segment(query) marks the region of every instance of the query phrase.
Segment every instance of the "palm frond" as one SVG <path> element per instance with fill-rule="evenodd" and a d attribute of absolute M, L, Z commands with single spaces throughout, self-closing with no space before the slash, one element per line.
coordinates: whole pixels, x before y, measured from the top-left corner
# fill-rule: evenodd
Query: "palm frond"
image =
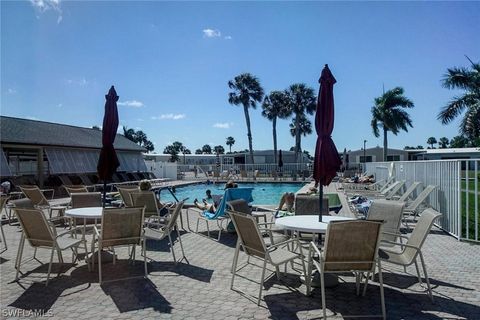
<path fill-rule="evenodd" d="M 437 119 L 442 121 L 442 124 L 447 124 L 454 120 L 458 116 L 467 108 L 473 105 L 478 104 L 478 100 L 474 94 L 467 93 L 462 96 L 458 97 L 454 97 L 447 105 L 443 107 L 439 114 L 437 115 Z"/>

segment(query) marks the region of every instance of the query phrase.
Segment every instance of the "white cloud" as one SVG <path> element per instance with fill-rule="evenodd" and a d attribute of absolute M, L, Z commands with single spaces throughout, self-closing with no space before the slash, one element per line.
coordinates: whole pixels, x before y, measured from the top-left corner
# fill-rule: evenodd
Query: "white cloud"
<path fill-rule="evenodd" d="M 232 38 L 232 36 L 228 35 L 224 37 L 224 39 L 229 40 L 233 39 Z"/>
<path fill-rule="evenodd" d="M 227 123 L 217 123 L 213 124 L 214 129 L 215 128 L 228 129 L 234 124 L 230 122 L 231 123 L 225 122 Z"/>
<path fill-rule="evenodd" d="M 186 115 L 184 114 L 176 114 L 170 113 L 168 114 L 163 114 L 159 116 L 152 116 L 151 119 L 154 120 L 178 120 L 186 118 Z"/>
<path fill-rule="evenodd" d="M 203 35 L 206 38 L 212 38 L 219 37 L 221 36 L 221 32 L 219 30 L 215 29 L 206 28 L 208 29 L 202 29 Z"/>
<path fill-rule="evenodd" d="M 60 102 L 57 106 L 58 108 L 62 108 L 63 106 L 62 102 L 61 104 Z"/>
<path fill-rule="evenodd" d="M 62 10 L 60 6 L 60 0 L 30 0 L 30 2 L 34 8 L 37 13 L 37 17 L 47 11 L 51 10 L 55 11 L 58 15 L 57 20 L 57 24 L 60 24 L 63 19 L 63 14 Z"/>
<path fill-rule="evenodd" d="M 85 86 L 89 83 L 84 77 L 80 79 L 68 79 L 66 80 L 67 84 L 72 85 Z"/>
<path fill-rule="evenodd" d="M 8 94 L 15 94 L 18 92 L 13 88 L 8 88 L 7 91 Z"/>
<path fill-rule="evenodd" d="M 117 104 L 120 106 L 124 106 L 136 108 L 140 108 L 144 106 L 144 103 L 140 101 L 134 100 L 127 100 L 129 101 L 118 102 Z"/>

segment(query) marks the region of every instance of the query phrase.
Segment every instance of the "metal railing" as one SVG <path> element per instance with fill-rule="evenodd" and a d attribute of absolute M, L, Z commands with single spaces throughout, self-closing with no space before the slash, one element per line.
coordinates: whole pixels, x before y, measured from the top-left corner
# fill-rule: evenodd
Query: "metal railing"
<path fill-rule="evenodd" d="M 177 165 L 177 178 L 183 180 L 196 180 L 217 178 L 224 179 L 244 179 L 249 180 L 255 178 L 286 180 L 301 180 L 308 179 L 312 174 L 312 169 L 311 165 L 303 163 L 287 163 L 280 167 L 274 164 L 240 164 L 228 165 L 224 164 L 216 165 Z"/>
<path fill-rule="evenodd" d="M 436 223 L 439 227 L 461 240 L 480 241 L 479 226 L 480 220 L 479 213 L 480 192 L 479 188 L 480 180 L 480 159 L 471 160 L 441 160 L 384 162 L 366 163 L 366 171 L 370 174 L 374 174 L 377 180 L 387 179 L 393 175 L 396 180 L 406 180 L 407 187 L 415 181 L 421 182 L 423 186 L 432 185 L 438 186 L 426 201 L 427 205 L 442 213 L 442 218 Z"/>

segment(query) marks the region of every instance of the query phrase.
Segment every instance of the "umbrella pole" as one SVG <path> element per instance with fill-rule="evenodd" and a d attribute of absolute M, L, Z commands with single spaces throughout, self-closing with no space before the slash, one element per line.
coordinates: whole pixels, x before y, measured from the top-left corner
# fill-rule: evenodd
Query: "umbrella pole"
<path fill-rule="evenodd" d="M 320 184 L 319 189 L 319 207 L 320 211 L 319 216 L 319 222 L 322 222 L 323 206 L 323 185 Z"/>
<path fill-rule="evenodd" d="M 105 208 L 106 200 L 106 184 L 107 186 L 106 180 L 104 180 L 103 189 L 103 208 Z"/>

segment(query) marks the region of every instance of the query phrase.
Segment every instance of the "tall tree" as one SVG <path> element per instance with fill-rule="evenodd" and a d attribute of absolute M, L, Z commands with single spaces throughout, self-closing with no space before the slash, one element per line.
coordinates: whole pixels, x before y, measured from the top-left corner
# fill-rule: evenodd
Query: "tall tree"
<path fill-rule="evenodd" d="M 468 142 L 469 142 L 467 138 L 459 135 L 452 138 L 450 142 L 450 147 L 453 148 L 464 148 L 468 146 Z"/>
<path fill-rule="evenodd" d="M 207 154 L 212 154 L 212 149 L 210 145 L 206 144 L 202 147 L 202 153 Z"/>
<path fill-rule="evenodd" d="M 134 129 L 128 128 L 125 126 L 123 126 L 123 131 L 124 135 L 126 138 L 143 147 L 148 151 L 146 152 L 150 152 L 154 150 L 154 145 L 150 140 L 149 141 L 147 136 L 144 132 L 140 130 L 136 131 Z"/>
<path fill-rule="evenodd" d="M 380 134 L 379 127 L 382 127 L 383 131 L 383 161 L 386 161 L 387 157 L 388 145 L 387 135 L 388 131 L 392 132 L 396 136 L 400 130 L 408 131 L 408 126 L 413 127 L 412 122 L 408 113 L 404 109 L 414 107 L 414 103 L 406 97 L 404 95 L 404 89 L 400 87 L 395 88 L 387 91 L 381 96 L 374 99 L 375 105 L 371 108 L 372 116 L 371 125 L 375 136 L 379 138 Z"/>
<path fill-rule="evenodd" d="M 199 155 L 197 154 L 203 154 L 203 153 L 202 149 L 197 149 L 195 150 L 195 154 Z"/>
<path fill-rule="evenodd" d="M 474 63 L 467 57 L 471 64 L 471 68 L 457 67 L 448 69 L 442 80 L 443 88 L 452 89 L 463 90 L 463 94 L 454 97 L 447 105 L 443 107 L 437 117 L 444 124 L 448 124 L 463 113 L 464 113 L 459 130 L 460 134 L 471 140 L 480 138 L 480 63 Z"/>
<path fill-rule="evenodd" d="M 295 116 L 294 129 L 295 127 L 295 158 L 298 163 L 299 159 L 301 144 L 301 127 L 300 122 L 304 117 L 306 120 L 305 114 L 313 114 L 316 108 L 316 96 L 313 88 L 307 86 L 306 84 L 301 83 L 291 85 L 285 92 L 288 99 L 288 105 L 290 110 Z"/>
<path fill-rule="evenodd" d="M 170 162 L 175 162 L 179 160 L 178 154 L 181 153 L 183 154 L 183 161 L 185 165 L 185 154 L 189 154 L 191 153 L 189 149 L 184 146 L 182 142 L 176 141 L 170 145 L 166 146 L 163 152 L 165 154 L 169 154 L 171 155 Z"/>
<path fill-rule="evenodd" d="M 298 146 L 298 149 L 300 153 L 302 151 L 301 144 L 301 138 L 302 134 L 305 137 L 310 134 L 312 133 L 312 124 L 310 120 L 304 115 L 300 115 L 300 120 L 297 123 L 297 117 L 293 118 L 291 123 L 289 124 L 290 132 L 292 136 L 292 137 L 296 137 L 297 131 L 300 135 L 300 139 L 298 141 L 298 145 L 297 143 L 295 144 L 296 150 Z M 298 158 L 296 158 L 297 163 L 298 162 Z M 298 131 L 297 129 L 297 125 L 299 129 Z"/>
<path fill-rule="evenodd" d="M 427 141 L 427 144 L 430 144 L 431 148 L 434 149 L 434 144 L 438 143 L 437 142 L 436 138 L 434 137 L 429 137 Z"/>
<path fill-rule="evenodd" d="M 214 153 L 217 154 L 224 154 L 225 152 L 225 150 L 223 146 L 221 145 L 216 145 L 218 146 L 214 146 Z"/>
<path fill-rule="evenodd" d="M 229 152 L 231 153 L 232 144 L 233 146 L 235 143 L 235 139 L 232 137 L 230 136 L 226 138 L 226 145 L 230 146 L 229 147 Z"/>
<path fill-rule="evenodd" d="M 262 115 L 271 121 L 272 121 L 273 135 L 273 143 L 274 161 L 277 165 L 277 137 L 276 128 L 277 118 L 284 119 L 290 116 L 292 112 L 289 107 L 288 99 L 285 92 L 279 91 L 272 91 L 269 95 L 265 97 L 262 106 Z"/>
<path fill-rule="evenodd" d="M 229 93 L 229 97 L 228 102 L 233 105 L 241 105 L 243 106 L 247 129 L 247 134 L 249 146 L 250 159 L 252 164 L 254 164 L 253 149 L 252 136 L 249 112 L 249 108 L 255 109 L 257 104 L 261 102 L 264 95 L 264 91 L 260 84 L 258 78 L 248 73 L 243 73 L 228 82 L 228 87 L 234 91 Z"/>
<path fill-rule="evenodd" d="M 445 137 L 441 137 L 438 142 L 439 146 L 439 148 L 448 148 L 449 143 L 449 139 Z"/>

